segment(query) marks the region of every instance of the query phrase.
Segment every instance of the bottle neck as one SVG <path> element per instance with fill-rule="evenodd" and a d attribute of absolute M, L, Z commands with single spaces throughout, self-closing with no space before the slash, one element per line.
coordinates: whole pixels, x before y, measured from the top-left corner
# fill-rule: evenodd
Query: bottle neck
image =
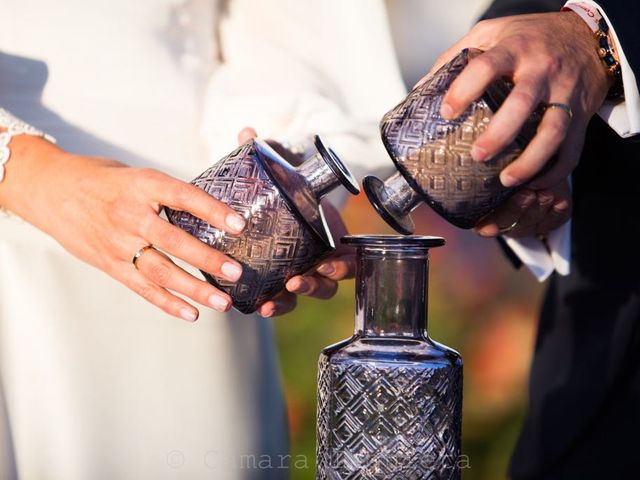
<path fill-rule="evenodd" d="M 356 277 L 356 334 L 371 337 L 404 337 L 421 338 L 427 335 L 427 300 L 428 254 L 425 248 L 397 247 L 366 247 L 358 248 L 357 257 L 358 266 Z"/>

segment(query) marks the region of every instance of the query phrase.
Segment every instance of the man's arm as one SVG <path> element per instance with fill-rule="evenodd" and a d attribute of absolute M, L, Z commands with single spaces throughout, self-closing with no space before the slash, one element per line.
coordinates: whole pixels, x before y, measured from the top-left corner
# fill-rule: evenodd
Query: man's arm
<path fill-rule="evenodd" d="M 640 32 L 637 28 L 640 24 L 640 10 L 630 2 L 615 0 L 600 0 L 596 2 L 606 14 L 620 41 L 627 60 L 634 72 L 640 72 Z M 559 11 L 567 1 L 561 0 L 495 0 L 480 18 L 487 19 L 522 14 L 552 12 Z"/>
<path fill-rule="evenodd" d="M 500 17 L 523 14 L 540 13 L 559 11 L 566 2 L 562 0 L 494 0 L 482 16 L 481 20 Z"/>

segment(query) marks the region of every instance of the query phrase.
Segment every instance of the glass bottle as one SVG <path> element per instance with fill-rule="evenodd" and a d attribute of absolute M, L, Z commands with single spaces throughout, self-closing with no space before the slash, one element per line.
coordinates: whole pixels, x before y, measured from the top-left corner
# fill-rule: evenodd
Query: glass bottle
<path fill-rule="evenodd" d="M 357 248 L 355 333 L 351 338 L 325 348 L 319 357 L 317 428 L 317 479 L 458 479 L 460 475 L 459 463 L 461 434 L 462 360 L 457 352 L 430 339 L 426 329 L 428 248 L 444 245 L 444 239 L 436 237 L 381 235 L 356 235 L 344 237 L 342 241 Z"/>

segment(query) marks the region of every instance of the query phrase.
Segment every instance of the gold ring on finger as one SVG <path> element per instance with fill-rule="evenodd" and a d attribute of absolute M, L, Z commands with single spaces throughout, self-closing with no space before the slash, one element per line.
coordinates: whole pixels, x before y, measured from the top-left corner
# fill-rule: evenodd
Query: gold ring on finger
<path fill-rule="evenodd" d="M 136 252 L 133 257 L 132 262 L 132 263 L 136 269 L 138 271 L 137 262 L 142 255 L 148 250 L 152 249 L 153 250 L 157 250 L 153 247 L 154 246 L 150 244 L 145 246 L 144 246 L 137 251 Z"/>
<path fill-rule="evenodd" d="M 572 119 L 573 115 L 570 105 L 564 103 L 556 102 L 551 102 L 547 104 L 546 103 L 545 110 L 553 109 L 554 108 L 559 109 L 563 111 L 568 115 L 570 121 Z"/>
<path fill-rule="evenodd" d="M 518 224 L 519 223 L 519 219 L 517 219 L 509 226 L 504 228 L 500 228 L 498 231 L 499 234 L 504 234 L 509 232 L 515 228 Z"/>

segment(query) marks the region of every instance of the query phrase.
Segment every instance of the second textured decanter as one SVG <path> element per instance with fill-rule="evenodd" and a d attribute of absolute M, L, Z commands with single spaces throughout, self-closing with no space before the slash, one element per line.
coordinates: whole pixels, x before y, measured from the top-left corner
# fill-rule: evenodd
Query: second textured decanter
<path fill-rule="evenodd" d="M 356 333 L 349 339 L 324 349 L 319 358 L 317 429 L 317 478 L 334 480 L 349 479 L 460 479 L 461 404 L 462 400 L 462 359 L 456 351 L 430 340 L 426 328 L 428 248 L 444 245 L 444 239 L 436 237 L 369 235 L 344 237 L 343 242 L 357 247 L 356 296 Z"/>

